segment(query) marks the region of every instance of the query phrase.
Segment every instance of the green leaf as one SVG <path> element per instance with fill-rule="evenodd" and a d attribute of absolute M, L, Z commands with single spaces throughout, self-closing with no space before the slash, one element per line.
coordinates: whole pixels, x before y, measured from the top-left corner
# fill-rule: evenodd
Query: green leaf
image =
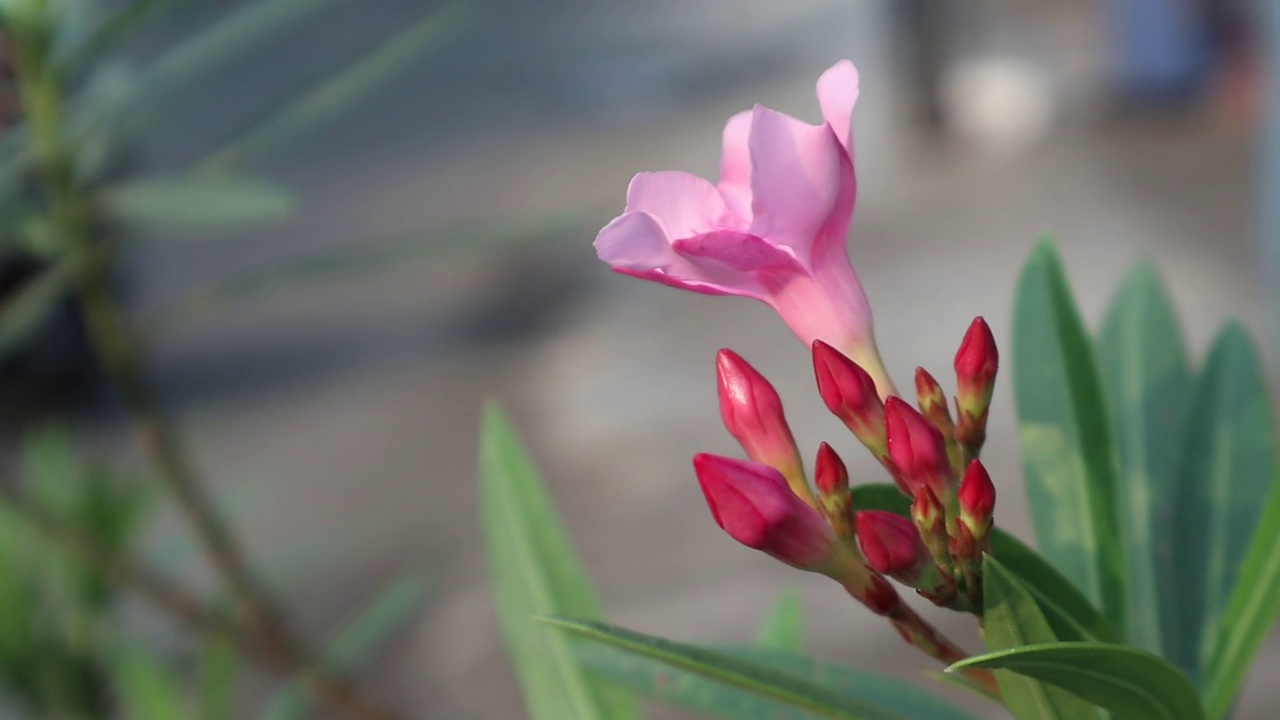
<path fill-rule="evenodd" d="M 256 300 L 277 293 L 329 287 L 332 283 L 362 277 L 370 273 L 404 268 L 409 263 L 438 261 L 449 254 L 467 252 L 494 252 L 517 245 L 546 245 L 567 238 L 577 241 L 576 232 L 584 220 L 580 216 L 558 214 L 509 224 L 475 224 L 444 228 L 432 232 L 371 239 L 337 249 L 312 254 L 220 279 L 209 285 L 195 289 L 172 306 L 145 320 L 147 335 L 158 334 L 169 328 L 182 326 L 205 313 L 233 304 Z"/>
<path fill-rule="evenodd" d="M 1044 240 L 1034 249 L 1021 274 L 1015 299 L 1013 342 L 1014 387 L 1028 500 L 1040 552 L 1067 577 L 1075 579 L 1086 597 L 1100 606 L 1115 625 L 1124 628 L 1126 570 L 1118 523 L 1114 456 L 1105 404 L 1089 338 L 1080 319 L 1053 243 Z"/>
<path fill-rule="evenodd" d="M 1142 261 L 1130 273 L 1112 304 L 1098 339 L 1099 358 L 1118 451 L 1120 472 L 1117 497 L 1128 564 L 1127 638 L 1131 644 L 1161 655 L 1166 654 L 1165 637 L 1172 647 L 1186 641 L 1181 628 L 1164 600 L 1189 590 L 1177 584 L 1175 505 L 1187 496 L 1178 494 L 1178 455 L 1170 449 L 1183 432 L 1190 386 L 1188 363 L 1178 322 L 1166 291 L 1153 265 Z"/>
<path fill-rule="evenodd" d="M 1197 691 L 1186 676 L 1167 662 L 1150 652 L 1125 646 L 1099 643 L 1043 643 L 1012 648 L 966 659 L 951 666 L 949 671 L 975 667 L 1002 669 L 1063 689 L 1122 718 L 1140 718 L 1144 720 L 1206 720 Z"/>
<path fill-rule="evenodd" d="M 200 675 L 199 695 L 200 699 L 200 720 L 233 720 L 239 657 L 234 647 L 226 641 L 217 638 L 206 640 L 202 651 L 199 669 Z"/>
<path fill-rule="evenodd" d="M 139 648 L 130 648 L 119 652 L 112 663 L 115 679 L 115 687 L 126 717 L 142 720 L 190 720 L 184 697 L 184 690 L 179 680 L 164 661 Z"/>
<path fill-rule="evenodd" d="M 86 68 L 93 61 L 112 50 L 133 30 L 150 18 L 171 7 L 175 4 L 174 0 L 133 0 L 117 10 L 105 21 L 98 26 L 88 38 L 65 59 L 60 63 L 61 69 L 65 74 Z"/>
<path fill-rule="evenodd" d="M 1280 553 L 1275 550 L 1280 534 L 1280 476 L 1273 481 L 1270 494 L 1241 567 L 1237 581 L 1211 648 L 1204 687 L 1205 702 L 1209 717 L 1217 720 L 1227 717 L 1248 674 L 1253 660 L 1280 616 Z"/>
<path fill-rule="evenodd" d="M 988 649 L 994 652 L 1022 646 L 1057 641 L 1035 600 L 1011 572 L 990 556 L 985 556 L 983 565 L 984 581 L 984 636 Z M 1096 714 L 1091 706 L 1072 694 L 1040 682 L 1005 671 L 997 671 L 996 675 L 1005 704 L 1017 720 L 1095 720 Z"/>
<path fill-rule="evenodd" d="M 1259 357 L 1245 330 L 1237 323 L 1228 323 L 1213 342 L 1192 396 L 1186 436 L 1182 444 L 1184 455 L 1175 546 L 1177 595 L 1171 596 L 1180 636 L 1187 639 L 1174 660 L 1196 679 L 1202 678 L 1229 596 L 1235 587 L 1248 546 L 1276 475 L 1275 422 Z"/>
<path fill-rule="evenodd" d="M 294 197 L 286 188 L 260 179 L 245 177 L 211 177 L 207 178 L 174 177 L 142 179 L 122 182 L 105 188 L 101 197 L 104 208 L 118 221 L 138 229 L 156 232 L 205 232 L 222 229 L 251 227 L 277 223 L 290 217 L 294 210 Z"/>
<path fill-rule="evenodd" d="M 213 68 L 232 59 L 282 30 L 333 4 L 336 0 L 259 0 L 242 5 L 159 57 L 149 68 L 145 86 L 149 95 L 181 88 L 193 87 L 193 81 Z"/>
<path fill-rule="evenodd" d="M 414 567 L 399 574 L 350 619 L 332 641 L 325 656 L 327 662 L 339 671 L 352 671 L 363 664 L 421 610 L 424 600 L 435 580 L 436 573 L 429 567 Z M 313 710 L 311 698 L 298 683 L 291 683 L 276 693 L 259 716 L 260 720 L 299 720 Z"/>
<path fill-rule="evenodd" d="M 406 68 L 427 51 L 456 36 L 476 15 L 469 3 L 456 1 L 430 12 L 417 22 L 388 39 L 367 55 L 332 76 L 308 88 L 271 111 L 241 134 L 197 164 L 196 172 L 227 172 L 248 162 L 261 160 L 265 153 L 293 141 L 332 119 Z"/>
<path fill-rule="evenodd" d="M 588 667 L 638 692 L 709 715 L 738 720 L 807 720 L 815 714 L 669 665 L 662 661 L 639 656 L 623 649 L 604 644 L 583 644 L 578 649 L 579 656 Z M 850 704 L 875 706 L 880 712 L 908 720 L 972 720 L 971 716 L 946 701 L 905 682 L 827 662 L 796 653 L 758 648 L 720 648 L 713 651 L 821 686 L 844 696 Z"/>
<path fill-rule="evenodd" d="M 526 701 L 528 715 L 535 720 L 620 719 L 638 717 L 638 707 L 629 693 L 591 679 L 577 662 L 567 639 L 532 622 L 530 616 L 560 613 L 586 618 L 599 618 L 603 614 L 594 591 L 530 459 L 500 409 L 491 404 L 485 408 L 481 429 L 480 466 L 480 505 L 498 622 Z"/>
<path fill-rule="evenodd" d="M 991 534 L 991 551 L 1035 598 L 1058 639 L 1073 640 L 1119 641 L 1119 634 L 1094 605 L 1068 580 L 1042 557 L 1016 537 L 996 527 Z M 858 485 L 852 488 L 852 500 L 855 509 L 882 510 L 910 518 L 910 499 L 906 497 L 892 483 Z"/>
<path fill-rule="evenodd" d="M 803 651 L 804 627 L 804 619 L 802 601 L 797 589 L 791 586 L 782 593 L 758 629 L 754 641 L 755 646 L 760 648 L 797 653 Z"/>
<path fill-rule="evenodd" d="M 70 275 L 60 266 L 55 266 L 22 285 L 15 295 L 0 307 L 0 360 L 7 358 L 20 349 L 32 332 L 48 319 L 62 301 L 68 297 Z"/>
<path fill-rule="evenodd" d="M 656 661 L 702 678 L 710 679 L 784 705 L 808 711 L 820 717 L 839 718 L 846 720 L 904 720 L 905 716 L 878 708 L 858 698 L 850 698 L 821 684 L 725 653 L 663 639 L 595 622 L 545 617 L 540 619 L 547 624 L 587 640 L 613 647 L 634 655 Z"/>

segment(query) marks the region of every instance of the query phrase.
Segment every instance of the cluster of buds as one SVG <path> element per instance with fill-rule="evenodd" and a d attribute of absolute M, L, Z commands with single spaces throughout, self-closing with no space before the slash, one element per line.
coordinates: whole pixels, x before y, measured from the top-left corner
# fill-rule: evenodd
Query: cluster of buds
<path fill-rule="evenodd" d="M 761 373 L 732 351 L 720 350 L 716 363 L 722 420 L 751 460 L 701 454 L 693 460 L 698 479 L 717 523 L 735 539 L 794 567 L 829 575 L 875 612 L 890 617 L 914 644 L 934 644 L 933 650 L 946 655 L 937 638 L 919 637 L 928 625 L 902 619 L 910 612 L 886 578 L 900 582 L 941 607 L 981 613 L 981 557 L 987 551 L 995 499 L 994 485 L 979 458 L 998 360 L 993 337 L 980 317 L 971 324 L 955 360 L 957 387 L 954 417 L 940 383 L 922 368 L 916 374 L 918 409 L 894 394 L 882 397 L 872 376 L 843 353 L 819 340 L 812 343 L 815 377 L 823 402 L 886 469 L 898 488 L 911 499 L 910 516 L 854 507 L 846 464 L 829 444 L 821 443 L 814 463 L 812 487 L 777 391 Z"/>

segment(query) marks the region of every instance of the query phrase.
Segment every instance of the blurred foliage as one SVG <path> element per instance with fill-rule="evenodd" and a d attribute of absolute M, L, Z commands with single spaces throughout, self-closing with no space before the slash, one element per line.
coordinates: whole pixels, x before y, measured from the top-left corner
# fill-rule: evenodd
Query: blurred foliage
<path fill-rule="evenodd" d="M 28 349 L 29 340 L 43 325 L 60 321 L 56 307 L 85 304 L 86 286 L 110 275 L 120 251 L 136 238 L 218 234 L 284 222 L 296 215 L 301 202 L 291 190 L 251 169 L 332 121 L 447 40 L 457 37 L 476 14 L 465 0 L 431 3 L 356 58 L 335 58 L 334 67 L 302 88 L 281 88 L 273 100 L 249 111 L 250 121 L 209 147 L 198 148 L 190 166 L 138 173 L 137 157 L 148 136 L 165 128 L 175 109 L 240 58 L 350 0 L 253 0 L 231 3 L 184 0 L 0 0 L 0 262 L 35 268 L 0 290 L 0 363 Z M 237 692 L 245 657 L 217 637 L 160 641 L 131 614 L 112 576 L 112 558 L 150 557 L 184 545 L 185 538 L 143 542 L 161 500 L 154 478 L 123 476 L 81 459 L 68 429 L 53 426 L 23 434 L 19 478 L 0 478 L 0 716 L 65 720 L 227 720 L 244 717 Z M 337 254 L 330 252 L 199 288 L 148 329 L 171 325 L 235 297 L 255 298 L 279 288 L 395 266 L 406 258 L 430 257 L 423 249 L 457 249 L 459 235 L 469 239 L 467 247 L 492 247 L 547 230 L 545 222 L 534 227 L 470 228 L 441 239 L 424 232 Z M 432 585 L 433 572 L 416 565 L 394 576 L 336 631 L 322 661 L 352 671 L 367 662 L 418 613 Z M 325 531 L 300 540 L 315 561 L 351 555 L 359 534 Z M 264 720 L 304 717 L 313 708 L 291 680 L 261 710 Z M 262 564 L 276 583 L 297 573 L 298 551 Z M 190 35 L 165 45 L 175 26 L 195 28 Z M 49 523 L 77 541 L 60 543 Z M 92 561 L 72 548 L 92 546 Z"/>

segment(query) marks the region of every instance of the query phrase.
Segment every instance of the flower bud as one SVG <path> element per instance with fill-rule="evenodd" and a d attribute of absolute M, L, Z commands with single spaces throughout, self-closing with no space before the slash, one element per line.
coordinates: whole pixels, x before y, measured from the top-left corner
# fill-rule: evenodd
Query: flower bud
<path fill-rule="evenodd" d="M 850 495 L 848 471 L 843 461 L 830 445 L 823 441 L 819 448 L 814 468 L 815 484 L 817 488 L 819 503 L 826 519 L 839 537 L 848 538 L 853 536 L 852 505 Z"/>
<path fill-rule="evenodd" d="M 817 512 L 794 494 L 779 470 L 760 463 L 701 453 L 693 458 L 695 472 L 714 519 L 734 539 L 747 546 L 764 552 L 778 560 L 801 569 L 820 570 L 830 563 L 836 554 L 836 539 L 831 529 Z"/>
<path fill-rule="evenodd" d="M 970 326 L 955 357 L 954 365 L 957 377 L 957 414 L 956 440 L 970 452 L 970 456 L 976 456 L 985 439 L 985 426 L 998 366 L 998 350 L 990 330 L 983 317 L 976 317 Z"/>
<path fill-rule="evenodd" d="M 797 496 L 812 504 L 812 498 L 804 472 L 803 464 L 793 436 L 785 417 L 780 397 L 768 380 L 737 354 L 727 348 L 718 351 L 716 363 L 720 411 L 724 424 L 752 460 L 773 467 L 782 473 Z"/>
<path fill-rule="evenodd" d="M 996 500 L 996 490 L 987 471 L 980 460 L 974 459 L 969 465 L 959 486 L 958 495 L 961 522 L 973 537 L 979 546 L 983 544 L 991 528 L 993 512 Z"/>
<path fill-rule="evenodd" d="M 950 497 L 954 478 L 944 439 L 940 431 L 922 415 L 908 404 L 897 397 L 889 397 L 885 407 L 888 451 L 893 464 L 914 498 L 922 487 L 928 487 L 939 500 Z"/>
<path fill-rule="evenodd" d="M 926 486 L 920 488 L 914 498 L 911 508 L 911 516 L 921 539 L 930 552 L 936 565 L 945 568 L 950 564 L 950 539 L 947 531 L 945 507 L 931 489 Z"/>
<path fill-rule="evenodd" d="M 912 521 L 892 513 L 880 511 L 858 511 L 855 517 L 857 539 L 869 566 L 879 572 L 920 591 L 928 597 L 950 600 L 955 594 L 953 586 L 940 572 L 929 549 L 925 545 Z"/>
<path fill-rule="evenodd" d="M 814 341 L 812 345 L 813 362 L 819 392 L 828 409 L 842 421 L 865 446 L 878 458 L 884 461 L 887 457 L 884 405 L 877 392 L 875 382 L 865 370 L 834 348 L 821 341 Z"/>
<path fill-rule="evenodd" d="M 922 367 L 917 367 L 915 377 L 915 382 L 919 407 L 922 414 L 934 424 L 945 437 L 951 435 L 954 431 L 954 424 L 952 420 L 945 393 L 936 379 Z"/>

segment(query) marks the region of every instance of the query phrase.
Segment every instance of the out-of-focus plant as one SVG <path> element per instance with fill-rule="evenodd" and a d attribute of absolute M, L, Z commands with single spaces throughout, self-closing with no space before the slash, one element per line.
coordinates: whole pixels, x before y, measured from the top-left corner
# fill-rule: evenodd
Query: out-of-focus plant
<path fill-rule="evenodd" d="M 135 175 L 130 159 L 149 133 L 165 125 L 175 105 L 228 62 L 342 0 L 261 0 L 239 4 L 183 40 L 146 59 L 131 59 L 129 42 L 158 18 L 187 9 L 183 0 L 1 0 L 0 16 L 0 261 L 24 268 L 0 302 L 0 364 L 17 354 L 58 307 L 70 306 L 82 320 L 87 343 L 121 396 L 151 468 L 128 478 L 80 461 L 66 432 L 29 433 L 20 475 L 4 478 L 0 494 L 0 706 L 31 717 L 82 720 L 113 718 L 221 720 L 243 716 L 235 710 L 237 681 L 244 660 L 281 678 L 281 690 L 262 710 L 268 720 L 300 718 L 317 704 L 331 715 L 358 720 L 395 720 L 403 716 L 367 694 L 347 677 L 410 616 L 429 584 L 430 574 L 417 567 L 391 580 L 323 651 L 298 633 L 224 521 L 151 386 L 146 357 L 147 341 L 159 325 L 140 326 L 124 312 L 115 290 L 116 262 L 135 237 L 231 231 L 285 221 L 297 210 L 294 194 L 276 182 L 246 173 L 246 168 L 324 124 L 433 47 L 457 35 L 474 14 L 464 1 L 437 4 L 363 55 L 299 91 L 285 92 L 236 135 L 197 154 L 189 166 L 150 175 Z M 145 560 L 139 538 L 157 504 L 173 500 L 220 578 L 218 596 L 204 598 Z M 207 287 L 163 317 L 171 324 L 227 294 L 265 289 L 298 276 L 293 266 Z M 190 639 L 171 647 L 135 630 L 122 601 L 133 596 L 168 614 Z M 312 264 L 333 272 L 336 259 L 321 257 Z M 369 265 L 355 256 L 346 265 Z"/>
<path fill-rule="evenodd" d="M 996 488 L 981 459 L 999 360 L 995 335 L 981 317 L 971 323 L 956 352 L 954 405 L 935 376 L 916 368 L 913 403 L 898 391 L 875 345 L 870 308 L 845 250 L 855 194 L 850 116 L 859 91 L 854 66 L 842 60 L 821 76 L 816 88 L 824 122 L 815 126 L 760 106 L 731 118 L 725 126 L 720 180 L 715 184 L 683 172 L 640 173 L 630 182 L 625 211 L 599 232 L 595 250 L 617 272 L 704 294 L 744 296 L 769 304 L 808 347 L 823 403 L 882 466 L 892 483 L 854 484 L 837 451 L 823 442 L 807 469 L 774 386 L 735 352 L 721 349 L 715 363 L 721 418 L 750 461 L 703 453 L 693 456 L 693 470 L 714 520 L 733 540 L 797 569 L 825 576 L 948 674 L 937 676 L 964 686 L 1023 720 L 1155 719 L 1222 720 L 1230 718 L 1257 652 L 1280 615 L 1280 506 L 1275 419 L 1256 347 L 1239 323 L 1227 323 L 1194 371 L 1171 303 L 1152 265 L 1141 262 L 1126 279 L 1096 336 L 1083 324 L 1056 248 L 1048 239 L 1034 247 L 1018 281 L 1010 340 L 1024 477 L 1038 551 L 996 524 Z M 500 412 L 489 410 L 482 426 L 480 495 L 497 615 L 532 718 L 636 718 L 637 703 L 623 688 L 726 718 L 844 718 L 848 720 L 960 720 L 971 715 L 920 688 L 806 655 L 794 603 L 782 603 L 750 647 L 702 647 L 609 626 L 529 458 Z M 948 611 L 972 617 L 987 651 L 973 653 L 944 635 L 928 617 Z M 934 606 L 922 613 L 903 600 L 910 592 Z"/>

